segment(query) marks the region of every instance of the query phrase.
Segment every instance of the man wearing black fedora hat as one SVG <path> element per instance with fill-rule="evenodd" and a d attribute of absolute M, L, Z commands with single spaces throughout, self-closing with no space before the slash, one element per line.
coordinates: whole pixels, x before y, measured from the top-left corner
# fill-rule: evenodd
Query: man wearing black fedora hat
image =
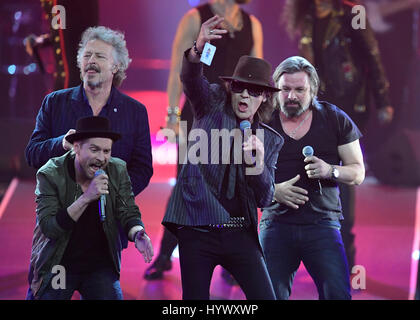
<path fill-rule="evenodd" d="M 185 52 L 181 76 L 185 93 L 193 108 L 194 120 L 189 137 L 188 155 L 172 194 L 162 223 L 175 234 L 179 242 L 180 261 L 183 292 L 183 299 L 209 299 L 210 282 L 215 266 L 220 265 L 230 272 L 243 290 L 248 299 L 274 299 L 274 294 L 258 241 L 257 228 L 257 208 L 271 203 L 274 191 L 274 167 L 283 141 L 280 135 L 262 122 L 271 116 L 272 107 L 269 101 L 270 93 L 279 90 L 270 84 L 271 65 L 264 60 L 248 56 L 241 57 L 237 64 L 233 76 L 223 77 L 227 87 L 217 84 L 210 84 L 202 74 L 202 66 L 199 62 L 201 53 L 206 42 L 220 38 L 226 31 L 219 27 L 223 18 L 216 16 L 202 24 L 199 36 L 193 47 Z M 245 122 L 258 134 L 251 134 L 243 141 L 241 132 L 237 127 L 242 127 Z M 255 161 L 236 161 L 237 150 L 245 156 L 253 152 Z M 193 136 L 210 137 L 203 148 L 197 151 L 197 145 L 203 145 L 202 140 L 194 141 Z M 224 133 L 228 136 L 226 147 L 220 146 L 219 141 L 226 141 Z M 199 153 L 201 161 L 197 161 L 191 157 Z M 248 173 L 250 169 L 259 168 L 258 172 Z M 238 131 L 240 137 L 239 144 L 237 138 Z M 222 134 L 215 137 L 217 132 Z M 223 155 L 218 154 L 221 149 Z M 227 154 L 229 159 L 223 158 Z"/>
<path fill-rule="evenodd" d="M 73 145 L 73 149 L 62 156 L 51 159 L 37 171 L 36 201 L 37 205 L 36 212 L 37 216 L 33 239 L 29 278 L 30 286 L 26 299 L 70 299 L 75 291 L 79 291 L 84 299 L 122 299 L 122 293 L 119 281 L 121 262 L 121 239 L 118 225 L 122 226 L 127 237 L 134 242 L 146 262 L 150 262 L 153 255 L 153 249 L 149 238 L 145 232 L 140 212 L 135 202 L 125 162 L 120 159 L 111 157 L 111 150 L 113 142 L 121 138 L 120 134 L 112 131 L 107 118 L 94 116 L 78 119 L 75 132 L 66 136 L 66 140 Z M 61 281 L 54 280 L 57 276 Z M 57 270 L 63 270 L 58 275 Z"/>
<path fill-rule="evenodd" d="M 243 5 L 251 2 L 251 0 L 209 0 L 188 11 L 180 21 L 175 34 L 172 47 L 171 61 L 167 85 L 168 104 L 166 122 L 166 128 L 174 130 L 178 135 L 177 143 L 179 149 L 186 149 L 186 139 L 193 123 L 193 114 L 188 98 L 183 104 L 182 108 L 178 108 L 183 91 L 180 75 L 184 50 L 189 48 L 198 35 L 202 24 L 216 14 L 225 17 L 223 24 L 230 32 L 213 43 L 217 48 L 211 66 L 203 65 L 203 73 L 209 81 L 223 83 L 218 76 L 226 74 L 232 74 L 237 62 L 242 55 L 248 55 L 263 58 L 263 33 L 260 21 L 254 15 L 247 13 Z M 161 239 L 159 253 L 151 266 L 145 271 L 144 278 L 148 280 L 162 279 L 164 272 L 172 269 L 171 255 L 177 246 L 177 238 L 165 228 Z M 235 284 L 230 274 L 223 269 L 222 278 L 229 284 Z M 177 175 L 181 171 L 182 163 L 177 160 Z M 187 126 L 179 127 L 180 121 Z M 174 141 L 170 137 L 168 141 Z"/>
<path fill-rule="evenodd" d="M 147 110 L 144 105 L 119 91 L 118 88 L 126 77 L 126 71 L 131 61 L 128 52 L 124 35 L 120 32 L 101 26 L 88 28 L 82 35 L 77 56 L 77 64 L 80 69 L 82 82 L 79 86 L 53 92 L 45 97 L 37 116 L 35 127 L 25 151 L 26 159 L 29 165 L 38 169 L 51 158 L 61 156 L 73 147 L 65 137 L 74 132 L 76 121 L 80 118 L 94 115 L 108 118 L 113 129 L 121 133 L 121 138 L 113 146 L 112 155 L 125 161 L 135 196 L 147 187 L 153 173 L 151 144 Z M 127 247 L 127 239 L 122 237 L 123 247 Z"/>
<path fill-rule="evenodd" d="M 146 188 L 153 173 L 150 134 L 147 111 L 144 105 L 122 93 L 118 88 L 126 77 L 126 71 L 131 61 L 123 33 L 101 26 L 86 29 L 82 36 L 77 57 L 77 64 L 80 69 L 80 76 L 83 82 L 79 86 L 53 92 L 46 96 L 38 113 L 35 128 L 31 136 L 25 151 L 25 155 L 29 165 L 38 169 L 47 162 L 50 158 L 60 156 L 70 150 L 72 146 L 65 137 L 73 132 L 78 119 L 92 115 L 105 117 L 110 120 L 112 128 L 121 133 L 121 138 L 113 146 L 113 155 L 126 161 L 135 196 Z"/>

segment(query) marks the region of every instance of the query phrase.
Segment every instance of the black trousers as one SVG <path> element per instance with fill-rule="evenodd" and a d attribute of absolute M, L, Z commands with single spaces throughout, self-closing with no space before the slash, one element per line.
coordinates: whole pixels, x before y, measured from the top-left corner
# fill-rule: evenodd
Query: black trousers
<path fill-rule="evenodd" d="M 181 276 L 184 300 L 209 300 L 210 296 L 210 285 L 213 272 L 216 266 L 220 265 L 231 273 L 245 294 L 247 299 L 260 300 L 274 300 L 275 296 L 273 288 L 261 250 L 258 241 L 256 234 L 250 230 L 241 228 L 235 229 L 210 229 L 200 230 L 190 227 L 183 227 L 177 231 L 179 245 Z"/>

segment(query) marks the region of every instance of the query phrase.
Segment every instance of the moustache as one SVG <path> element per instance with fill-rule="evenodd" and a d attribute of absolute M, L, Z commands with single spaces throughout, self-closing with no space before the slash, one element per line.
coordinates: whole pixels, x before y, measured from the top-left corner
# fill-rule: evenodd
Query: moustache
<path fill-rule="evenodd" d="M 297 105 L 300 107 L 301 107 L 301 103 L 299 101 L 291 100 L 286 100 L 285 102 L 285 106 L 292 105 L 292 104 Z"/>
<path fill-rule="evenodd" d="M 85 68 L 85 72 L 92 70 L 96 72 L 100 72 L 100 71 L 99 67 L 93 64 L 90 65 L 89 65 Z"/>

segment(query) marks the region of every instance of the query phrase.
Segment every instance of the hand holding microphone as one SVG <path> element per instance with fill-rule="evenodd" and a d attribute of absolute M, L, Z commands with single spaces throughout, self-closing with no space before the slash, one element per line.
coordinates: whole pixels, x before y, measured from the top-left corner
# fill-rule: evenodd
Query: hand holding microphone
<path fill-rule="evenodd" d="M 104 170 L 100 169 L 95 172 L 94 177 L 84 195 L 88 200 L 90 202 L 99 199 L 98 203 L 100 216 L 101 221 L 104 221 L 105 217 L 106 194 L 109 194 L 108 187 L 108 177 Z"/>
<path fill-rule="evenodd" d="M 95 172 L 95 179 L 96 177 L 103 178 L 98 182 L 102 185 L 100 185 L 101 189 L 101 193 L 100 198 L 98 203 L 100 220 L 104 221 L 106 217 L 105 210 L 106 201 L 106 197 L 104 193 L 108 194 L 109 193 L 108 188 L 108 177 L 104 171 L 105 170 L 100 169 Z"/>
<path fill-rule="evenodd" d="M 253 166 L 262 167 L 264 163 L 264 146 L 260 139 L 256 135 L 252 134 L 251 129 L 251 124 L 248 120 L 244 120 L 240 122 L 240 128 L 244 135 L 244 141 L 243 145 L 244 159 L 247 166 Z"/>
<path fill-rule="evenodd" d="M 320 179 L 329 179 L 330 175 L 331 166 L 321 159 L 313 155 L 315 150 L 310 146 L 306 146 L 302 149 L 302 153 L 305 157 L 304 162 L 309 164 L 304 167 L 306 171 L 307 175 L 309 179 L 317 179 L 319 187 L 319 192 L 321 195 L 323 194 Z"/>
<path fill-rule="evenodd" d="M 302 149 L 302 153 L 305 157 L 304 162 L 309 164 L 304 167 L 306 171 L 308 178 L 313 179 L 329 179 L 330 175 L 331 166 L 321 159 L 313 155 L 315 150 L 310 146 L 306 146 Z"/>

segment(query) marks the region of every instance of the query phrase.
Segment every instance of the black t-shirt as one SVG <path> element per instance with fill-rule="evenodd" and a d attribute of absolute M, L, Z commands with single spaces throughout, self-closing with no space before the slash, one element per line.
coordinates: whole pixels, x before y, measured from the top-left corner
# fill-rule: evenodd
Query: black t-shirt
<path fill-rule="evenodd" d="M 65 268 L 66 272 L 76 274 L 87 273 L 104 268 L 109 267 L 113 268 L 113 264 L 107 239 L 99 215 L 99 210 L 98 201 L 93 201 L 88 206 L 74 226 L 72 232 L 71 237 L 64 253 L 61 263 Z M 68 162 L 68 168 L 71 178 L 75 180 L 74 159 Z"/>
<path fill-rule="evenodd" d="M 269 125 L 283 135 L 285 141 L 282 149 L 279 154 L 275 176 L 275 184 L 292 179 L 299 173 L 301 179 L 294 184 L 308 191 L 309 202 L 295 210 L 285 205 L 276 203 L 269 207 L 264 209 L 264 215 L 273 214 L 279 215 L 278 219 L 285 222 L 302 224 L 315 223 L 321 219 L 328 219 L 335 220 L 342 219 L 338 187 L 336 182 L 330 179 L 319 179 L 323 193 L 321 195 L 318 180 L 308 178 L 305 169 L 304 157 L 301 150 L 306 146 L 312 146 L 314 150 L 314 155 L 332 165 L 340 165 L 338 146 L 353 142 L 362 136 L 359 130 L 352 120 L 341 110 L 335 106 L 325 102 L 319 102 L 313 109 L 313 119 L 309 130 L 305 136 L 298 140 L 293 139 L 284 133 L 280 122 L 278 109 L 273 115 L 273 120 Z"/>

